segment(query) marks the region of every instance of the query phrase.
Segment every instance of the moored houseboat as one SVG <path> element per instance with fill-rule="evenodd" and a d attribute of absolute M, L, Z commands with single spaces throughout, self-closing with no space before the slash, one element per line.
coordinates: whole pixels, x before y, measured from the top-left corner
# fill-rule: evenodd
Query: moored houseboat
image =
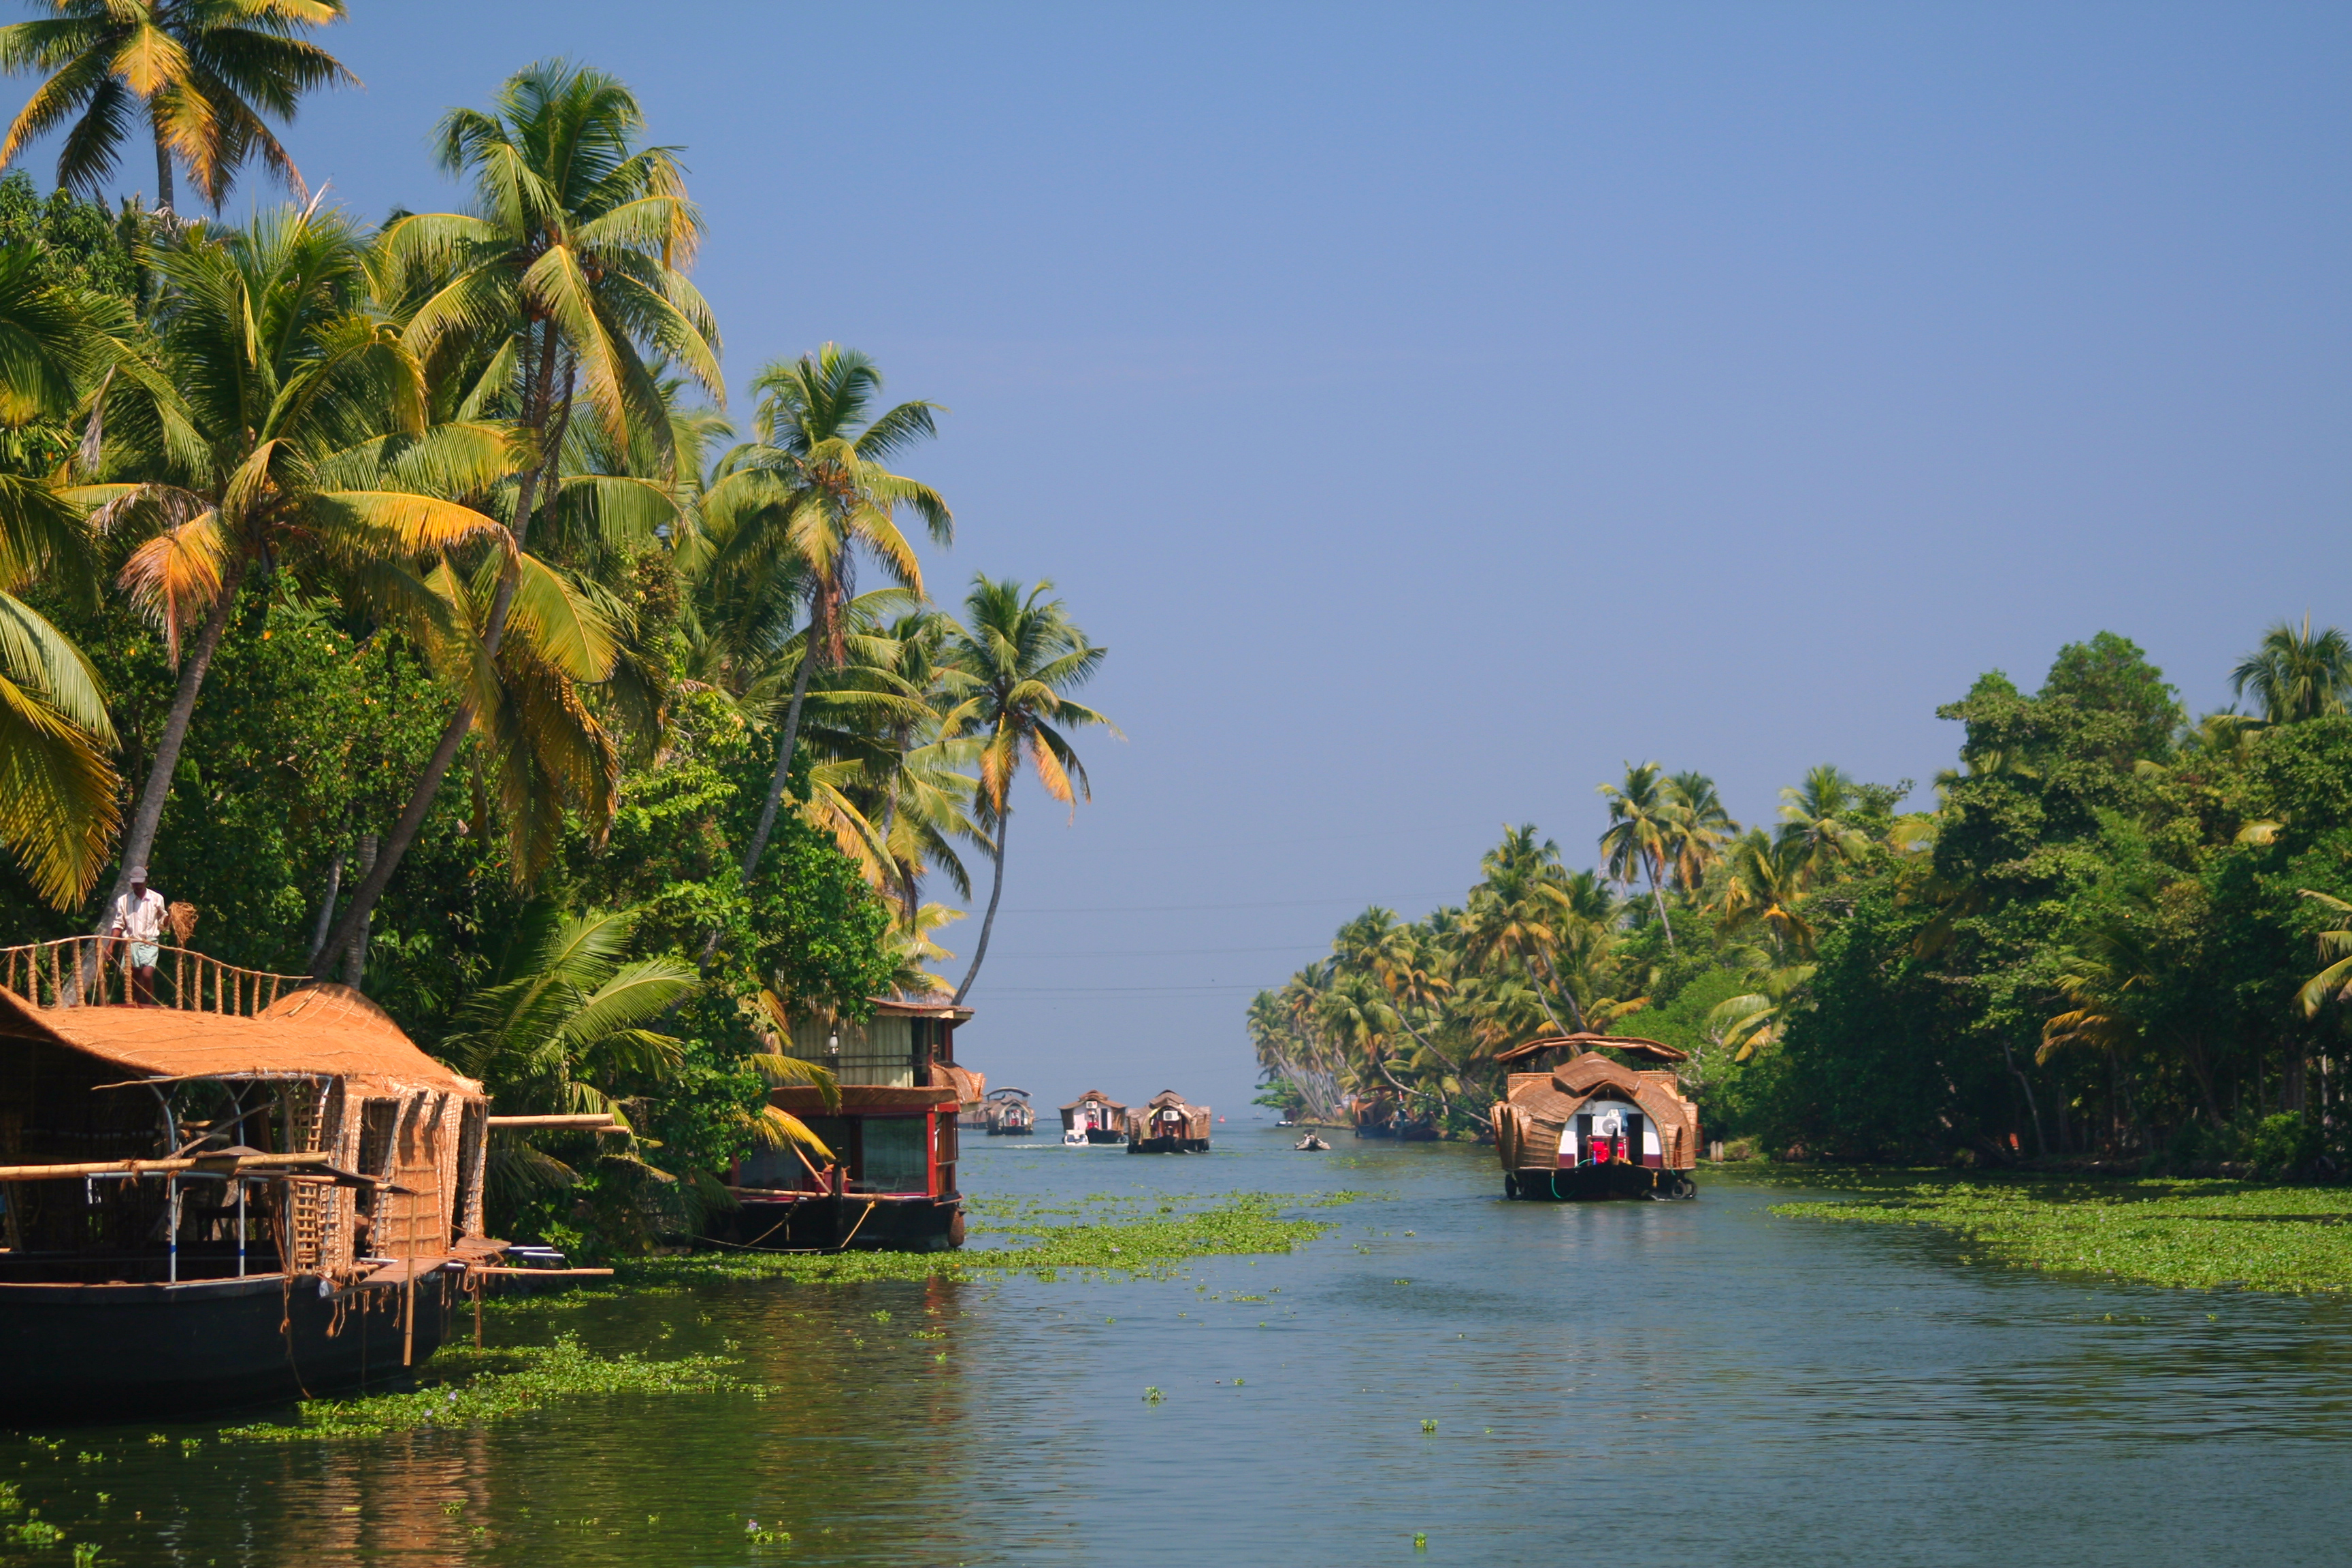
<path fill-rule="evenodd" d="M 1007 1088 L 991 1091 L 988 1101 L 987 1136 L 1022 1137 L 1033 1135 L 1035 1124 L 1035 1113 L 1027 1090 L 1015 1088 Z"/>
<path fill-rule="evenodd" d="M 1128 1108 L 1097 1089 L 1088 1089 L 1074 1101 L 1060 1108 L 1065 1143 L 1082 1140 L 1092 1144 L 1113 1144 L 1126 1142 Z"/>
<path fill-rule="evenodd" d="M 1581 1033 L 1539 1037 L 1500 1054 L 1496 1060 L 1509 1068 L 1506 1100 L 1496 1104 L 1491 1120 L 1507 1196 L 1528 1200 L 1696 1196 L 1694 1179 L 1700 1133 L 1697 1106 L 1682 1095 L 1674 1064 L 1688 1059 L 1685 1052 L 1660 1042 L 1637 1037 Z M 1633 1067 L 1604 1052 L 1613 1052 L 1648 1065 Z"/>
<path fill-rule="evenodd" d="M 1212 1108 L 1189 1104 L 1172 1090 L 1163 1090 L 1150 1099 L 1140 1112 L 1129 1118 L 1128 1149 L 1129 1153 L 1206 1152 L 1211 1146 Z"/>
<path fill-rule="evenodd" d="M 236 968 L 183 948 L 163 948 L 152 990 L 134 997 L 117 947 L 86 937 L 0 950 L 0 1412 L 48 1418 L 171 1412 L 347 1387 L 420 1363 L 440 1345 L 452 1305 L 506 1246 L 482 1235 L 482 1182 L 490 1117 L 482 1088 L 426 1057 L 382 1010 L 348 988 Z"/>
<path fill-rule="evenodd" d="M 1414 1116 L 1401 1100 L 1382 1094 L 1355 1099 L 1349 1105 L 1354 1136 L 1360 1139 L 1391 1139 L 1402 1141 L 1434 1141 L 1439 1134 L 1433 1120 L 1426 1116 Z"/>
<path fill-rule="evenodd" d="M 954 1028 L 973 1016 L 969 1008 L 877 999 L 863 1023 L 795 1017 L 783 1054 L 827 1068 L 839 1085 L 835 1096 L 805 1085 L 772 1089 L 769 1101 L 805 1123 L 833 1152 L 829 1163 L 793 1146 L 753 1151 L 736 1163 L 730 1188 L 740 1205 L 721 1222 L 718 1237 L 732 1246 L 777 1250 L 943 1250 L 962 1245 L 964 1220 L 957 1181 L 960 1107 L 983 1099 L 985 1079 L 954 1061 Z"/>

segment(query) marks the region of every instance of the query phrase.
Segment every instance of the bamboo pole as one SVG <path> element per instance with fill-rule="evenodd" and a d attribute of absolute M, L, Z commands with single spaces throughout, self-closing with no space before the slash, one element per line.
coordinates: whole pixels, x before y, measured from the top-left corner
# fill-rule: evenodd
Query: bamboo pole
<path fill-rule="evenodd" d="M 580 1113 L 576 1114 L 519 1114 L 503 1116 L 492 1115 L 486 1118 L 488 1127 L 514 1129 L 528 1128 L 624 1131 L 627 1129 L 609 1113 Z"/>
<path fill-rule="evenodd" d="M 80 1176 L 170 1174 L 181 1172 L 238 1173 L 248 1171 L 297 1170 L 329 1166 L 332 1154 L 323 1151 L 299 1153 L 263 1153 L 237 1156 L 232 1159 L 194 1157 L 37 1164 L 0 1165 L 0 1182 L 58 1179 Z"/>

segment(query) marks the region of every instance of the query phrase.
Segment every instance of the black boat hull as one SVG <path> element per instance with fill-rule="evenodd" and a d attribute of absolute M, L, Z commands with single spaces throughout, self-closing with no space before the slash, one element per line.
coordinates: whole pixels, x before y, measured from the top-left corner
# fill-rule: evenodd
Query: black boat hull
<path fill-rule="evenodd" d="M 961 1246 L 965 1224 L 958 1197 L 884 1196 L 871 1199 L 856 1194 L 837 1198 L 822 1194 L 772 1201 L 746 1196 L 715 1239 L 751 1250 L 837 1250 L 939 1251 Z"/>
<path fill-rule="evenodd" d="M 1175 1153 L 1207 1152 L 1210 1146 L 1210 1140 L 1175 1137 L 1162 1137 L 1151 1139 L 1131 1140 L 1128 1145 L 1128 1152 L 1131 1153 Z"/>
<path fill-rule="evenodd" d="M 1697 1195 L 1690 1172 L 1614 1163 L 1584 1165 L 1560 1170 L 1528 1169 L 1505 1174 L 1505 1195 L 1509 1198 L 1538 1202 L 1654 1198 L 1686 1198 Z"/>
<path fill-rule="evenodd" d="M 322 1296 L 318 1278 L 271 1275 L 169 1284 L 0 1284 L 0 1417 L 17 1424 L 194 1412 L 343 1391 L 403 1373 L 404 1289 L 395 1285 L 362 1286 Z M 411 1363 L 421 1365 L 441 1343 L 454 1296 L 446 1275 L 429 1274 L 417 1281 Z"/>

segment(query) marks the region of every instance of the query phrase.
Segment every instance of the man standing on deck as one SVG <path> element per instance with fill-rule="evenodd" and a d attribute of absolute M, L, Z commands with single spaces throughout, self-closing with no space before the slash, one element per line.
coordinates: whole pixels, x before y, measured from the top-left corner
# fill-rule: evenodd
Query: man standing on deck
<path fill-rule="evenodd" d="M 127 966 L 133 980 L 133 1005 L 152 1005 L 156 968 L 167 907 L 162 894 L 147 887 L 147 868 L 140 866 L 131 869 L 129 891 L 116 899 L 110 935 L 128 942 Z"/>

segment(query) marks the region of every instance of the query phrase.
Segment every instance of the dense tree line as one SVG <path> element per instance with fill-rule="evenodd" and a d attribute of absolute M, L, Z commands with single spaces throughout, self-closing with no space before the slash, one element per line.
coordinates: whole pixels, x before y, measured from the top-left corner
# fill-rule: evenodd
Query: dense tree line
<path fill-rule="evenodd" d="M 1866 784 L 1826 765 L 1784 791 L 1777 824 L 1741 830 L 1705 776 L 1642 764 L 1601 790 L 1611 813 L 1597 870 L 1570 872 L 1532 826 L 1507 832 L 1464 903 L 1408 924 L 1376 908 L 1342 927 L 1331 955 L 1254 1001 L 1248 1019 L 1273 1102 L 1308 1115 L 1412 1119 L 1472 1132 L 1496 1095 L 1496 1051 L 1543 1033 L 1612 1029 L 1665 1040 L 1692 1053 L 1685 1072 L 1716 1133 L 1778 1153 L 1877 1160 L 2098 1161 L 2173 1170 L 2328 1171 L 2347 1158 L 2342 1082 L 2352 917 L 2352 642 L 2308 625 L 2274 626 L 2232 673 L 2246 710 L 2188 718 L 2171 687 L 2132 643 L 2108 632 L 2064 648 L 2032 694 L 1995 671 L 1938 713 L 1961 727 L 1956 766 L 1934 779 L 1932 809 L 1905 811 L 1913 784 Z"/>
<path fill-rule="evenodd" d="M 813 1137 L 765 1101 L 770 1083 L 803 1075 L 776 1044 L 793 1015 L 860 1017 L 877 995 L 942 1000 L 963 990 L 932 971 L 951 911 L 924 895 L 934 876 L 968 895 L 984 860 L 993 916 L 1017 780 L 1025 771 L 1062 803 L 1087 787 L 1070 732 L 1104 719 L 1071 698 L 1104 658 L 1045 584 L 974 577 L 959 615 L 936 606 L 906 521 L 943 545 L 955 529 L 948 500 L 901 469 L 937 429 L 930 404 L 886 401 L 878 367 L 835 344 L 759 370 L 746 433 L 726 415 L 719 327 L 687 270 L 706 234 L 675 149 L 652 142 L 628 89 L 604 73 L 552 61 L 517 73 L 487 110 L 451 110 L 434 135 L 442 166 L 472 186 L 466 211 L 394 214 L 376 226 L 316 200 L 269 208 L 242 226 L 90 198 L 142 112 L 160 161 L 215 205 L 244 161 L 300 182 L 265 120 L 342 68 L 300 36 L 340 4 L 80 5 L 51 20 L 0 29 L 0 65 L 45 73 L 9 141 L 66 125 L 58 193 L 42 198 L 23 172 L 0 181 L 0 912 L 12 942 L 100 929 L 131 868 L 199 913 L 194 945 L 237 963 L 356 985 L 514 1110 L 616 1110 L 639 1134 L 625 1147 L 557 1134 L 508 1139 L 493 1169 L 502 1223 L 580 1244 L 639 1241 L 726 1197 L 711 1175 L 754 1140 Z M 132 42 L 172 68 L 130 68 Z"/>

